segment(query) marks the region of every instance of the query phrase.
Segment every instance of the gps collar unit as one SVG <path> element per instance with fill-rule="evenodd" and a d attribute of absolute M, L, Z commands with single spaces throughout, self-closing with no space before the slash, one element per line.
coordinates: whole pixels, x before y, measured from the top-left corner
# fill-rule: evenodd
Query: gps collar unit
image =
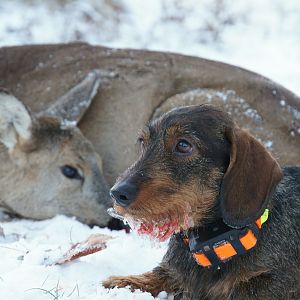
<path fill-rule="evenodd" d="M 190 250 L 194 258 L 199 265 L 203 267 L 219 267 L 224 263 L 231 259 L 232 257 L 245 254 L 255 246 L 257 242 L 262 225 L 262 224 L 266 222 L 268 218 L 268 209 L 266 209 L 263 215 L 252 224 L 240 229 L 234 229 L 225 224 L 222 219 L 202 229 L 198 229 L 197 233 L 193 233 L 188 236 L 188 238 L 184 238 L 185 243 L 189 245 Z"/>

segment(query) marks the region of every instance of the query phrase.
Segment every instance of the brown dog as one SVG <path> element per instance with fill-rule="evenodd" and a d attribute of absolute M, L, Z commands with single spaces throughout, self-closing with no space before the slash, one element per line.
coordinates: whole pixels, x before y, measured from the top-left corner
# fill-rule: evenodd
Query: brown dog
<path fill-rule="evenodd" d="M 143 131 L 139 139 L 142 149 L 140 158 L 118 180 L 110 192 L 115 201 L 115 211 L 128 219 L 139 232 L 148 234 L 163 241 L 172 235 L 167 253 L 159 266 L 152 271 L 138 276 L 112 277 L 103 283 L 105 287 L 122 287 L 129 286 L 133 289 L 140 289 L 156 295 L 163 290 L 176 295 L 176 299 L 273 299 L 300 299 L 300 248 L 300 203 L 299 190 L 300 168 L 294 167 L 286 168 L 282 171 L 275 159 L 268 153 L 262 144 L 245 131 L 237 127 L 227 114 L 212 106 L 203 105 L 177 108 L 150 123 Z"/>

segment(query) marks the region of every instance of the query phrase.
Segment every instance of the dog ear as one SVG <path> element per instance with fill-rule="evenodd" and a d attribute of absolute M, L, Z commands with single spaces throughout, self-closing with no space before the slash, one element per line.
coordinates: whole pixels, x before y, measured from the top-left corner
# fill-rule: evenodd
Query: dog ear
<path fill-rule="evenodd" d="M 231 144 L 230 157 L 230 162 L 227 170 L 223 178 L 221 189 L 221 202 L 220 204 L 222 216 L 225 223 L 232 227 L 240 228 L 256 221 L 263 213 L 267 205 L 269 199 L 276 186 L 282 178 L 281 168 L 277 162 L 259 141 L 244 130 L 234 127 L 226 130 L 226 136 Z"/>

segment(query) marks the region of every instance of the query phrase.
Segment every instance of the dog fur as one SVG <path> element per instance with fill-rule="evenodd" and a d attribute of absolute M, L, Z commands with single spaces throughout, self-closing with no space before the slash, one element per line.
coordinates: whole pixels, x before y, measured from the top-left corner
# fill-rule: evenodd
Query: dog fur
<path fill-rule="evenodd" d="M 150 292 L 154 297 L 162 290 L 175 294 L 175 299 L 231 300 L 264 299 L 276 300 L 289 299 L 300 299 L 300 176 L 300 168 L 295 166 L 281 169 L 277 162 L 258 141 L 247 132 L 236 125 L 226 113 L 217 108 L 206 105 L 176 108 L 146 126 L 139 139 L 142 148 L 140 158 L 120 176 L 112 191 L 119 191 L 124 184 L 131 187 L 131 195 L 127 204 L 121 205 L 116 201 L 115 210 L 120 214 L 147 224 L 152 224 L 163 221 L 167 223 L 175 219 L 181 224 L 186 216 L 190 216 L 193 225 L 172 235 L 167 253 L 158 267 L 142 275 L 111 277 L 102 284 L 107 288 L 128 286 Z M 240 228 L 256 221 L 267 207 L 270 211 L 268 220 L 262 227 L 257 245 L 245 255 L 234 257 L 222 265 L 220 269 L 204 268 L 197 264 L 182 237 L 182 233 L 187 235 L 220 218 L 231 227 Z M 192 149 L 188 154 L 178 151 L 184 147 L 184 151 Z"/>

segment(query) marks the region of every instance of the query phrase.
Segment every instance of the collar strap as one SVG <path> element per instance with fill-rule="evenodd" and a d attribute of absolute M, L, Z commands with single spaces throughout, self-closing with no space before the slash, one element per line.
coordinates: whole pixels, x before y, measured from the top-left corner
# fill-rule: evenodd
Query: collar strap
<path fill-rule="evenodd" d="M 235 256 L 245 254 L 256 245 L 262 224 L 266 222 L 268 218 L 268 209 L 266 209 L 263 215 L 253 223 L 241 229 L 233 229 L 220 220 L 216 222 L 204 230 L 197 232 L 197 234 L 192 234 L 183 238 L 185 243 L 188 244 L 194 258 L 199 265 L 203 267 L 220 267 L 221 264 L 226 262 Z"/>

